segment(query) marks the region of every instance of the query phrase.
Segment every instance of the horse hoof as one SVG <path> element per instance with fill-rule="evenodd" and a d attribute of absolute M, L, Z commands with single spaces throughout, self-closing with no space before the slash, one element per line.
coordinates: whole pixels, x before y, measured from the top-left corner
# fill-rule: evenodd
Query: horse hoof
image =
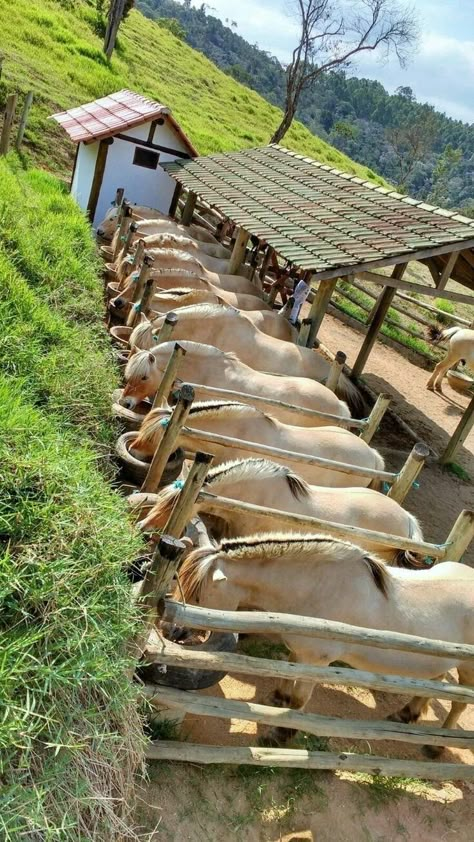
<path fill-rule="evenodd" d="M 435 390 L 433 384 L 427 384 L 426 387 L 429 391 L 434 392 Z"/>
<path fill-rule="evenodd" d="M 443 391 L 441 385 L 437 385 L 434 387 L 436 392 L 440 394 L 443 394 Z"/>
<path fill-rule="evenodd" d="M 443 747 L 431 745 L 422 745 L 422 753 L 428 758 L 432 760 L 436 760 L 442 755 L 443 751 Z"/>
<path fill-rule="evenodd" d="M 400 723 L 404 723 L 405 721 L 400 715 L 399 713 L 396 713 L 389 715 L 386 717 L 386 721 L 396 722 Z"/>

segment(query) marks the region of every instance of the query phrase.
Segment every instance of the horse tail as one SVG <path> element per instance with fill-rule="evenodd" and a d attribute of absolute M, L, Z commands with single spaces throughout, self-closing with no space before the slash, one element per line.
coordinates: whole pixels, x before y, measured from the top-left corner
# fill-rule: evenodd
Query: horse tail
<path fill-rule="evenodd" d="M 377 450 L 373 449 L 373 452 L 375 456 L 375 470 L 382 471 L 385 469 L 385 461 L 381 454 Z M 383 484 L 383 480 L 380 478 L 373 478 L 369 484 L 368 488 L 378 491 L 382 491 Z"/>
<path fill-rule="evenodd" d="M 449 339 L 457 332 L 462 328 L 457 326 L 443 330 L 442 330 L 437 326 L 433 325 L 428 328 L 428 335 L 430 340 L 433 344 L 437 344 L 444 340 Z"/>
<path fill-rule="evenodd" d="M 341 374 L 335 391 L 336 396 L 347 403 L 351 412 L 352 417 L 357 418 L 364 418 L 368 413 L 368 407 L 361 392 L 355 384 L 345 375 Z"/>
<path fill-rule="evenodd" d="M 428 563 L 426 557 L 421 553 L 414 552 L 407 550 L 400 549 L 395 556 L 395 564 L 399 567 L 411 569 L 425 569 Z M 407 513 L 409 528 L 409 538 L 416 541 L 423 541 L 424 539 L 421 527 L 416 517 L 410 513 Z"/>

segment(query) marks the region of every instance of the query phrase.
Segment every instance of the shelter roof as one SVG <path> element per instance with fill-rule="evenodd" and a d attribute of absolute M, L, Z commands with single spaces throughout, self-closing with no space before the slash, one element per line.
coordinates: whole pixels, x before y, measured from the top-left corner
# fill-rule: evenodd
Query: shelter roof
<path fill-rule="evenodd" d="M 92 142 L 115 134 L 153 120 L 163 117 L 169 120 L 187 147 L 191 156 L 196 156 L 197 152 L 177 122 L 172 116 L 169 108 L 134 92 L 124 89 L 80 106 L 50 116 L 60 124 L 74 142 Z"/>
<path fill-rule="evenodd" d="M 454 251 L 471 250 L 474 245 L 474 221 L 453 211 L 444 210 L 377 185 L 276 145 L 167 163 L 165 167 L 170 175 L 245 230 L 265 241 L 282 257 L 303 269 L 312 271 L 316 277 L 337 277 L 380 266 L 433 257 L 443 264 L 442 256 Z M 461 283 L 474 289 L 474 270 L 472 265 L 460 257 L 457 262 Z"/>

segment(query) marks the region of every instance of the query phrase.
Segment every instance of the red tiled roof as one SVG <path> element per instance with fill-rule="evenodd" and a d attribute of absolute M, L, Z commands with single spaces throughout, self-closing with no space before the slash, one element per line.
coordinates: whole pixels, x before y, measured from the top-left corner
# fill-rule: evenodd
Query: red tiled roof
<path fill-rule="evenodd" d="M 193 156 L 198 154 L 189 140 L 171 115 L 170 108 L 126 89 L 117 92 L 88 103 L 50 116 L 61 125 L 74 142 L 88 142 L 106 137 L 160 117 L 167 117 L 172 123 Z"/>

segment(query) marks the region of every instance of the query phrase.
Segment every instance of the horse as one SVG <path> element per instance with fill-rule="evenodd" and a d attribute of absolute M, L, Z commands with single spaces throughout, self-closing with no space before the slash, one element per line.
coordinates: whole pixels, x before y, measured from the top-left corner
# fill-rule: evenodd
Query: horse
<path fill-rule="evenodd" d="M 354 487 L 334 488 L 310 485 L 287 466 L 262 458 L 252 458 L 225 462 L 210 469 L 203 487 L 203 491 L 263 507 L 381 532 L 423 542 L 423 534 L 417 519 L 394 500 L 369 488 Z M 210 529 L 214 538 L 220 540 L 230 537 L 249 536 L 264 531 L 278 530 L 281 526 L 278 515 L 270 518 L 247 512 L 244 514 L 230 510 L 224 512 L 214 507 L 211 499 L 197 499 L 190 518 L 199 515 Z M 152 509 L 137 525 L 143 531 L 163 530 L 175 505 L 179 505 L 182 487 L 173 483 L 158 493 Z M 388 563 L 409 567 L 424 566 L 424 559 L 417 554 L 382 545 L 375 540 L 358 538 L 359 545 L 367 551 L 377 553 L 379 557 Z"/>
<path fill-rule="evenodd" d="M 154 296 L 151 305 L 152 309 L 150 329 L 149 334 L 141 334 L 140 342 L 135 338 L 130 340 L 130 344 L 135 346 L 141 350 L 148 350 L 154 346 L 153 328 L 156 327 L 155 322 L 162 315 L 174 310 L 200 303 L 214 303 L 224 309 L 232 305 L 225 304 L 217 295 L 205 293 L 208 298 L 214 298 L 214 301 L 201 302 L 197 299 L 202 295 L 202 291 L 194 291 L 190 290 L 186 296 L 178 295 L 170 298 L 169 293 L 162 293 Z M 285 320 L 281 320 L 274 311 L 264 312 L 257 310 L 245 310 L 242 314 L 264 333 L 269 336 L 288 342 L 295 342 L 297 337 L 296 330 Z"/>
<path fill-rule="evenodd" d="M 175 590 L 174 598 L 213 609 L 232 611 L 250 609 L 320 618 L 354 625 L 474 645 L 474 570 L 470 570 L 469 578 L 457 577 L 452 567 L 464 569 L 464 565 L 447 562 L 422 571 L 388 568 L 376 557 L 349 543 L 319 535 L 270 533 L 224 540 L 216 549 L 208 547 L 195 550 L 186 558 L 179 572 L 180 588 Z M 451 669 L 457 668 L 460 685 L 474 686 L 474 664 L 454 656 L 444 657 L 372 647 L 339 640 L 311 638 L 282 632 L 281 637 L 290 651 L 290 660 L 322 666 L 341 660 L 354 668 L 421 679 L 440 679 Z M 285 681 L 276 690 L 274 700 L 277 704 L 304 710 L 311 696 L 313 687 L 308 681 Z M 428 700 L 416 697 L 389 718 L 401 722 L 417 722 Z M 443 728 L 453 728 L 467 704 L 454 701 Z M 293 732 L 278 728 L 269 739 L 278 743 L 284 742 Z M 443 749 L 428 747 L 430 757 L 439 756 Z"/>
<path fill-rule="evenodd" d="M 162 290 L 155 294 L 152 300 L 153 309 L 160 313 L 165 313 L 169 310 L 184 306 L 188 306 L 199 303 L 208 303 L 227 304 L 245 312 L 249 311 L 258 312 L 274 320 L 277 314 L 266 304 L 255 296 L 236 293 L 214 287 L 206 282 L 202 283 L 206 285 L 202 289 L 177 286 L 168 290 Z M 295 333 L 285 334 L 285 338 L 292 338 Z"/>
<path fill-rule="evenodd" d="M 185 248 L 178 249 L 172 246 L 168 248 L 158 247 L 148 248 L 147 252 L 153 259 L 154 265 L 158 268 L 171 267 L 175 258 L 179 261 L 190 260 L 194 262 L 194 267 L 200 271 L 204 269 L 219 275 L 240 275 L 236 272 L 232 273 L 229 272 L 230 261 L 210 256 L 199 250 L 193 252 Z M 255 290 L 257 288 L 253 285 Z"/>
<path fill-rule="evenodd" d="M 272 399 L 297 406 L 347 418 L 351 416 L 347 404 L 318 381 L 302 378 L 284 378 L 257 371 L 244 364 L 232 353 L 225 353 L 212 346 L 189 341 L 181 341 L 180 345 L 187 351 L 180 363 L 179 376 L 175 383 L 182 381 L 231 390 L 246 394 L 249 398 L 239 397 L 239 402 L 252 404 L 252 396 Z M 150 352 L 145 351 L 132 355 L 125 371 L 126 384 L 120 402 L 131 410 L 145 398 L 155 394 L 175 344 L 170 341 L 159 345 Z M 326 419 L 297 413 L 283 406 L 272 406 L 272 414 L 281 421 L 304 427 L 326 426 Z M 206 393 L 200 392 L 199 386 L 195 386 L 196 398 L 206 400 Z"/>
<path fill-rule="evenodd" d="M 148 276 L 153 280 L 157 289 L 162 291 L 181 286 L 194 289 L 204 289 L 218 293 L 222 290 L 239 295 L 245 295 L 252 299 L 253 309 L 260 308 L 271 311 L 272 307 L 259 298 L 255 286 L 250 289 L 254 291 L 249 292 L 249 282 L 241 276 L 216 276 L 217 282 L 210 282 L 192 269 L 184 270 L 152 269 Z M 130 261 L 126 259 L 120 262 L 117 274 L 120 284 L 120 295 L 123 299 L 123 304 L 131 300 L 135 284 L 139 275 L 138 269 L 130 273 Z"/>
<path fill-rule="evenodd" d="M 474 368 L 474 330 L 457 327 L 453 327 L 442 331 L 435 327 L 431 327 L 429 331 L 430 337 L 435 345 L 445 340 L 449 340 L 447 353 L 444 359 L 437 364 L 426 385 L 429 390 L 442 393 L 442 380 L 448 370 L 460 360 Z"/>
<path fill-rule="evenodd" d="M 186 235 L 202 241 L 217 244 L 217 240 L 211 233 L 201 226 L 194 224 L 183 226 L 168 216 L 156 210 L 140 206 L 130 206 L 132 221 L 139 221 L 139 229 L 142 234 L 173 232 Z M 104 239 L 113 241 L 116 232 L 119 210 L 119 206 L 112 206 L 107 212 L 104 219 L 97 228 L 97 234 Z"/>
<path fill-rule="evenodd" d="M 215 244 L 202 242 L 185 235 L 170 233 L 161 233 L 144 237 L 145 250 L 156 248 L 172 248 L 191 253 L 196 255 L 199 260 L 199 255 L 203 253 L 209 256 L 226 260 L 230 260 L 230 250 L 219 243 Z M 133 242 L 140 238 L 140 234 L 136 233 Z"/>
<path fill-rule="evenodd" d="M 176 340 L 186 339 L 211 344 L 223 351 L 235 353 L 242 362 L 259 370 L 274 374 L 290 376 L 294 379 L 301 377 L 310 378 L 323 383 L 329 375 L 330 363 L 320 354 L 311 349 L 288 343 L 266 335 L 235 309 L 221 307 L 211 304 L 202 304 L 180 309 L 179 320 L 173 335 Z M 348 403 L 354 416 L 359 417 L 364 413 L 365 405 L 361 394 L 357 388 L 345 375 L 340 374 L 335 394 Z M 158 333 L 165 317 L 161 316 L 157 321 L 156 328 Z"/>
<path fill-rule="evenodd" d="M 273 447 L 294 453 L 320 457 L 334 461 L 349 463 L 359 467 L 384 471 L 384 458 L 368 444 L 349 430 L 331 426 L 304 429 L 283 423 L 257 408 L 234 401 L 215 400 L 196 403 L 191 407 L 187 424 L 192 429 Z M 171 411 L 157 408 L 147 414 L 130 448 L 131 455 L 142 460 L 150 459 L 161 442 Z M 351 474 L 305 462 L 298 463 L 298 470 L 302 478 L 312 483 L 333 488 L 343 488 L 352 485 L 355 477 Z M 230 446 L 205 441 L 205 450 L 214 455 L 214 464 L 219 464 L 229 459 L 244 458 L 249 454 L 237 444 Z M 187 426 L 179 434 L 176 444 L 186 451 L 196 451 L 196 443 L 187 434 Z M 380 487 L 380 479 L 360 476 L 360 487 Z M 290 461 L 290 457 L 273 455 L 274 461 L 284 465 Z"/>
<path fill-rule="evenodd" d="M 154 261 L 151 276 L 175 278 L 181 276 L 193 277 L 207 281 L 216 287 L 226 289 L 233 292 L 251 295 L 260 298 L 260 290 L 247 279 L 240 275 L 219 274 L 208 272 L 194 256 L 187 253 L 171 249 L 162 249 L 161 258 L 158 262 Z M 126 256 L 117 266 L 117 274 L 120 279 L 126 276 L 126 283 L 129 283 L 130 257 Z"/>

